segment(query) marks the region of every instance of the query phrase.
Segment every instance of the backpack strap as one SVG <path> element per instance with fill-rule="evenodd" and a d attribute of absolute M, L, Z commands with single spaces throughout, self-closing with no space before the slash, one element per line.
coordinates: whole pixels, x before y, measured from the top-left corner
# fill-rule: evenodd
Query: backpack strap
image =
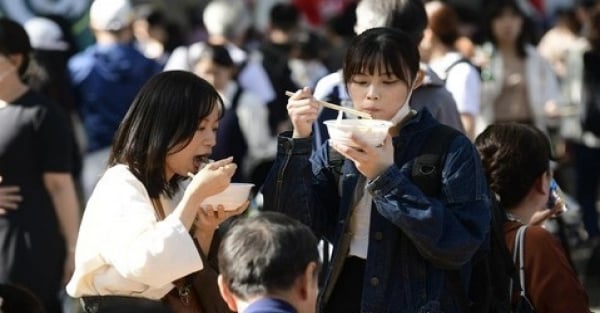
<path fill-rule="evenodd" d="M 239 103 L 240 98 L 244 91 L 243 87 L 238 83 L 238 85 L 236 91 L 233 96 L 231 102 L 231 108 L 234 112 L 237 108 Z"/>
<path fill-rule="evenodd" d="M 419 154 L 414 161 L 411 174 L 412 180 L 421 190 L 427 197 L 435 197 L 441 194 L 441 174 L 446 154 L 450 144 L 460 132 L 444 124 L 437 124 L 430 132 L 427 136 Z"/>
<path fill-rule="evenodd" d="M 450 64 L 444 71 L 444 77 L 441 77 L 444 82 L 446 82 L 449 74 L 452 69 L 456 66 L 462 63 L 468 64 L 469 65 L 476 69 L 480 74 L 481 70 L 478 66 L 477 66 L 472 63 L 469 59 L 462 57 Z"/>

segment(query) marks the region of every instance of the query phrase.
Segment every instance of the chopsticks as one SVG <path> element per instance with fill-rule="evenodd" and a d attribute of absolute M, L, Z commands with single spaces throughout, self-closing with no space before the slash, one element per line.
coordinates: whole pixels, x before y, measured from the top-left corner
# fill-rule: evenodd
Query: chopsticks
<path fill-rule="evenodd" d="M 363 112 L 350 108 L 338 105 L 323 101 L 319 100 L 316 101 L 323 106 L 331 109 L 345 112 L 354 115 L 362 117 L 368 119 L 372 119 L 372 117 L 370 114 Z M 288 91 L 284 92 L 288 97 L 294 95 L 294 92 Z"/>

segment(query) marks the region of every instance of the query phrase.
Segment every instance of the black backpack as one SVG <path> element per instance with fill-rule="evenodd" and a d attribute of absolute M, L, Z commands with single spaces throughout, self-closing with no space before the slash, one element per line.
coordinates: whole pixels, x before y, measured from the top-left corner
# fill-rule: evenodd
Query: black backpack
<path fill-rule="evenodd" d="M 469 286 L 469 294 L 465 294 L 465 287 L 461 280 L 459 271 L 448 270 L 447 275 L 452 295 L 457 299 L 462 311 L 466 313 L 502 313 L 513 312 L 511 307 L 510 278 L 513 277 L 515 282 L 519 282 L 510 253 L 504 240 L 503 225 L 506 220 L 506 215 L 491 196 L 493 204 L 490 209 L 492 214 L 489 240 L 483 244 L 475 254 L 472 260 L 472 271 Z M 451 142 L 460 132 L 444 124 L 438 124 L 430 133 L 425 140 L 419 154 L 415 159 L 411 175 L 412 180 L 421 190 L 424 194 L 430 197 L 437 197 L 441 191 L 441 173 L 447 151 Z M 330 167 L 340 169 L 343 163 L 343 158 L 330 147 Z M 324 255 L 328 255 L 328 251 L 323 251 Z M 520 290 L 519 286 L 515 286 L 515 290 Z M 333 173 L 341 174 L 339 170 Z M 324 257 L 324 262 L 329 261 Z M 324 249 L 328 245 L 324 244 Z"/>

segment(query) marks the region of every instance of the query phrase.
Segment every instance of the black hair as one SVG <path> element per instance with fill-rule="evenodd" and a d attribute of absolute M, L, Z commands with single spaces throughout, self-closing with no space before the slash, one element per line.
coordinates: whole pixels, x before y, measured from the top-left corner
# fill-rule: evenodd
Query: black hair
<path fill-rule="evenodd" d="M 589 22 L 590 28 L 587 37 L 588 40 L 592 49 L 597 52 L 600 52 L 600 4 L 592 9 L 590 13 Z"/>
<path fill-rule="evenodd" d="M 516 54 L 522 58 L 527 57 L 526 50 L 526 45 L 532 41 L 532 37 L 527 30 L 532 30 L 531 24 L 530 20 L 521 7 L 515 0 L 495 0 L 489 2 L 486 6 L 487 10 L 485 14 L 485 32 L 489 40 L 495 45 L 497 45 L 497 39 L 493 31 L 492 26 L 493 21 L 499 17 L 503 13 L 506 8 L 512 11 L 522 19 L 522 26 L 516 42 Z"/>
<path fill-rule="evenodd" d="M 298 10 L 293 4 L 283 3 L 278 3 L 273 5 L 271 9 L 269 14 L 271 27 L 285 31 L 290 31 L 297 27 L 299 23 L 300 19 L 300 15 Z"/>
<path fill-rule="evenodd" d="M 392 73 L 401 80 L 405 82 L 410 86 L 413 82 L 419 70 L 419 62 L 420 58 L 418 50 L 417 44 L 413 42 L 409 36 L 402 32 L 391 28 L 382 27 L 369 29 L 356 37 L 352 41 L 346 55 L 343 66 L 344 81 L 347 86 L 353 75 L 366 73 L 373 74 L 378 69 L 380 73 L 387 72 Z"/>
<path fill-rule="evenodd" d="M 381 18 L 384 22 L 382 26 L 393 28 L 405 32 L 412 40 L 418 44 L 423 37 L 423 33 L 427 26 L 428 20 L 424 5 L 422 0 L 361 0 L 358 6 L 364 6 L 374 13 L 374 15 Z"/>
<path fill-rule="evenodd" d="M 197 131 L 199 122 L 208 116 L 216 107 L 223 115 L 223 101 L 217 92 L 208 82 L 189 72 L 183 71 L 167 71 L 156 75 L 146 82 L 137 95 L 125 116 L 116 134 L 109 163 L 110 166 L 120 163 L 128 165 L 130 169 L 146 188 L 150 197 L 157 198 L 162 192 L 171 197 L 178 189 L 178 184 L 182 177 L 176 175 L 168 182 L 165 176 L 165 159 L 172 149 L 179 146 L 183 149 L 189 142 Z"/>
<path fill-rule="evenodd" d="M 19 76 L 23 79 L 25 76 L 30 63 L 32 48 L 29 38 L 24 28 L 19 23 L 4 17 L 0 17 L 0 54 L 7 56 L 18 54 L 22 54 L 22 62 L 18 70 Z"/>
<path fill-rule="evenodd" d="M 235 64 L 229 53 L 227 49 L 224 45 L 217 45 L 207 44 L 198 55 L 197 62 L 204 59 L 208 59 L 218 65 L 226 67 L 235 67 Z"/>
<path fill-rule="evenodd" d="M 266 295 L 281 291 L 290 290 L 297 278 L 301 276 L 311 262 L 319 263 L 318 242 L 311 230 L 303 224 L 281 213 L 273 212 L 262 212 L 257 215 L 248 218 L 238 219 L 226 234 L 220 246 L 218 256 L 220 272 L 226 285 L 236 297 L 246 300 L 256 296 Z M 319 275 L 317 270 L 314 275 Z"/>
<path fill-rule="evenodd" d="M 493 124 L 487 127 L 475 140 L 476 147 L 480 155 L 487 180 L 491 190 L 500 197 L 499 205 L 504 209 L 510 208 L 518 204 L 527 194 L 538 177 L 545 172 L 549 171 L 549 162 L 552 158 L 550 143 L 545 134 L 535 127 L 524 124 L 512 122 Z"/>

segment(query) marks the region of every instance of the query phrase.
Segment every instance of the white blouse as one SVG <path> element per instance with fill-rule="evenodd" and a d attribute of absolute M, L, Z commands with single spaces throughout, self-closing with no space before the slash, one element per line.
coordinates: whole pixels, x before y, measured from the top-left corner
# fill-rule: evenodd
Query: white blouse
<path fill-rule="evenodd" d="M 73 297 L 96 295 L 121 295 L 136 296 L 159 300 L 174 287 L 173 281 L 188 274 L 203 269 L 203 263 L 191 236 L 179 219 L 168 215 L 162 222 L 157 222 L 153 206 L 145 187 L 129 170 L 126 165 L 117 165 L 108 169 L 98 183 L 87 204 L 82 220 L 75 253 L 75 272 L 67 286 L 67 293 Z M 161 200 L 166 214 L 171 212 L 172 208 L 167 201 Z"/>

